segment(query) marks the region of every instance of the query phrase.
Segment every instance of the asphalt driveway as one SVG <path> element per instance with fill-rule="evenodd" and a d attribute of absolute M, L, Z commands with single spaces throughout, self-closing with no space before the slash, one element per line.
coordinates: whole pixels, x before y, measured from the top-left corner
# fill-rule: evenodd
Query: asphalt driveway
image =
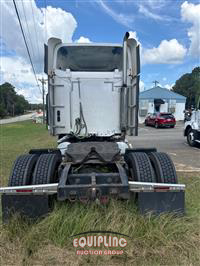
<path fill-rule="evenodd" d="M 32 118 L 35 114 L 35 112 L 31 113 L 15 117 L 4 119 L 0 119 L 0 125 L 13 123 L 18 122 L 26 121 L 27 120 L 31 120 Z"/>
<path fill-rule="evenodd" d="M 175 128 L 164 128 L 156 129 L 153 127 L 147 127 L 143 125 L 140 125 L 139 130 L 139 137 L 128 137 L 129 142 L 133 145 L 133 148 L 145 147 L 148 148 L 152 147 L 156 147 L 158 151 L 168 153 L 171 157 L 176 167 L 177 171 L 200 172 L 200 147 L 195 148 L 188 146 L 186 139 L 183 135 L 183 129 L 184 125 L 183 122 L 178 122 Z"/>

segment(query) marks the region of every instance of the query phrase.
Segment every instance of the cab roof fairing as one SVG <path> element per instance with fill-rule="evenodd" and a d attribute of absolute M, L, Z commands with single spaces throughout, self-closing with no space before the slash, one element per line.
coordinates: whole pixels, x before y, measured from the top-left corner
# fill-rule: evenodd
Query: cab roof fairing
<path fill-rule="evenodd" d="M 113 47 L 111 46 L 118 47 L 123 47 L 123 45 L 118 43 L 63 43 L 61 39 L 53 37 L 52 37 L 48 39 L 48 55 L 46 55 L 44 56 L 48 58 L 47 63 L 46 60 L 45 58 L 45 66 L 46 64 L 49 66 L 45 68 L 48 70 L 48 74 L 50 75 L 53 68 L 55 62 L 55 58 L 54 56 L 55 52 L 57 52 L 60 47 L 65 46 L 102 46 Z M 129 48 L 132 41 L 137 43 L 137 42 L 134 38 L 130 38 L 128 39 L 129 43 Z"/>

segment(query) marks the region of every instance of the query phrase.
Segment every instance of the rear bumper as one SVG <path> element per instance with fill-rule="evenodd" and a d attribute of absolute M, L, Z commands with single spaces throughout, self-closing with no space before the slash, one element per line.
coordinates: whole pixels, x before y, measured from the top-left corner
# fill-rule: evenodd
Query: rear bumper
<path fill-rule="evenodd" d="M 177 124 L 175 123 L 159 123 L 159 126 L 162 127 L 168 127 L 175 126 Z"/>
<path fill-rule="evenodd" d="M 81 190 L 84 194 L 91 187 L 87 185 L 85 186 L 81 184 L 77 191 L 77 187 L 66 186 L 59 188 L 59 183 L 54 184 L 35 185 L 16 187 L 8 187 L 0 188 L 0 193 L 2 193 L 2 203 L 3 221 L 6 222 L 11 218 L 13 214 L 19 213 L 19 214 L 35 220 L 46 215 L 52 207 L 53 200 L 60 193 L 61 200 L 68 197 L 71 189 L 76 189 L 78 195 L 80 196 Z M 138 195 L 137 199 L 138 201 L 138 209 L 141 214 L 145 214 L 150 212 L 157 215 L 158 214 L 166 212 L 171 212 L 183 215 L 185 212 L 185 185 L 181 184 L 171 184 L 157 183 L 137 182 L 129 181 L 127 186 L 122 185 L 120 189 L 122 194 L 120 196 L 127 196 Z M 102 192 L 109 193 L 110 189 L 117 189 L 116 183 L 111 185 L 101 185 Z M 108 195 L 102 193 L 102 203 L 107 203 Z M 85 203 L 84 197 L 78 199 Z M 98 189 L 97 185 L 96 192 Z"/>
<path fill-rule="evenodd" d="M 60 201 L 68 200 L 73 201 L 79 200 L 84 202 L 88 202 L 90 200 L 94 200 L 98 199 L 102 202 L 111 195 L 118 198 L 129 199 L 129 191 L 128 178 L 125 173 L 123 169 L 117 173 L 96 173 L 78 174 L 74 174 L 66 175 L 64 170 L 58 185 L 58 189 L 57 194 L 59 202 Z"/>

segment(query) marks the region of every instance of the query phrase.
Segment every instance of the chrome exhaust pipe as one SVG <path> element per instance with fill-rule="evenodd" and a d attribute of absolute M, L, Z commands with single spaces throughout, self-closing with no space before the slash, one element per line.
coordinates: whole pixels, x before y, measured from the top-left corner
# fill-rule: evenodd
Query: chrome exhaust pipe
<path fill-rule="evenodd" d="M 127 40 L 129 37 L 129 32 L 126 32 L 126 33 L 123 40 L 123 86 L 126 86 L 127 84 Z"/>
<path fill-rule="evenodd" d="M 127 87 L 127 39 L 129 38 L 129 34 L 127 31 L 126 33 L 123 40 L 123 84 L 121 89 L 120 102 L 120 127 L 122 132 L 125 133 L 127 128 L 127 124 L 128 110 L 127 106 L 128 102 L 127 103 L 128 97 L 127 92 L 128 94 Z"/>

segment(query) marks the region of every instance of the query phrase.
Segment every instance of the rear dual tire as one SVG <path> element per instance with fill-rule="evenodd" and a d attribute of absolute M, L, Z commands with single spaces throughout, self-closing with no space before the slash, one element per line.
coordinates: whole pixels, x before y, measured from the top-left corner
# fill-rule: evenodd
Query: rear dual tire
<path fill-rule="evenodd" d="M 56 154 L 41 154 L 36 164 L 35 169 L 33 175 L 33 180 L 32 184 L 34 185 L 41 184 L 46 184 L 53 183 L 58 181 L 58 172 L 57 170 L 59 165 L 61 161 L 59 156 Z"/>
<path fill-rule="evenodd" d="M 143 152 L 132 152 L 128 154 L 127 155 L 125 159 L 129 167 L 130 176 L 130 180 L 132 181 L 145 182 L 155 182 L 155 180 L 152 166 L 149 158 L 147 154 Z"/>
<path fill-rule="evenodd" d="M 159 152 L 153 152 L 149 154 L 149 157 L 156 175 L 156 181 L 159 183 L 170 183 L 175 184 L 178 182 L 175 167 L 171 159 L 168 154 Z"/>
<path fill-rule="evenodd" d="M 178 182 L 175 168 L 173 163 L 171 159 L 167 154 L 163 153 L 156 152 L 152 152 L 147 155 L 146 153 L 142 152 L 131 152 L 125 156 L 125 160 L 128 165 L 129 169 L 130 182 L 131 181 L 146 182 L 169 183 L 175 184 Z"/>
<path fill-rule="evenodd" d="M 56 154 L 43 154 L 39 156 L 35 154 L 28 154 L 26 155 L 22 155 L 18 157 L 14 163 L 10 176 L 8 185 L 11 186 L 18 186 L 43 184 L 47 184 L 57 182 L 58 176 L 57 172 L 58 168 L 59 165 L 61 161 L 61 157 Z"/>
<path fill-rule="evenodd" d="M 38 158 L 38 155 L 32 154 L 28 154 L 26 155 L 22 155 L 17 158 L 14 163 L 10 176 L 8 184 L 10 186 L 19 186 L 30 185 L 32 181 L 32 176 L 34 169 L 36 163 Z"/>

